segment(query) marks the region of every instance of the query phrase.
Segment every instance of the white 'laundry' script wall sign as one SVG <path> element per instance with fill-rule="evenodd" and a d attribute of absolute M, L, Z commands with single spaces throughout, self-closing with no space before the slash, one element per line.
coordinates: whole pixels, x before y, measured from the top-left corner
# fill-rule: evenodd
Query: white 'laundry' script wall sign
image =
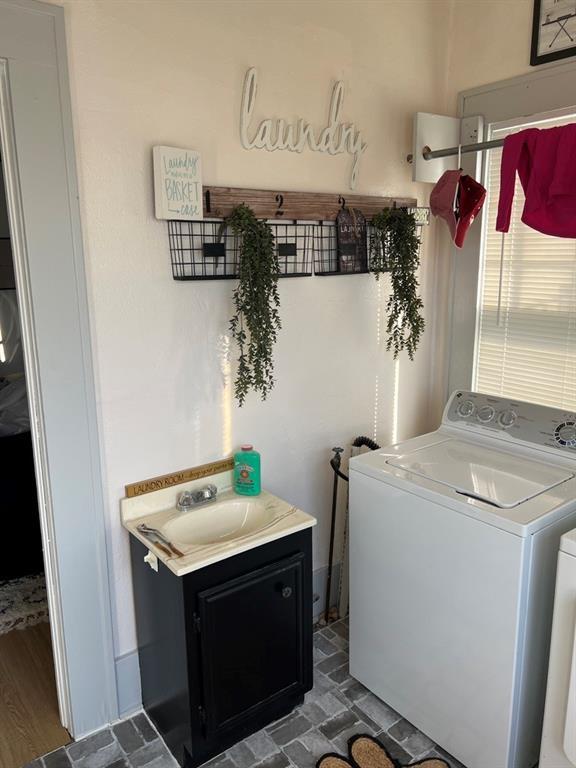
<path fill-rule="evenodd" d="M 242 98 L 240 125 L 240 134 L 242 146 L 246 149 L 286 150 L 301 153 L 306 146 L 313 151 L 336 155 L 346 152 L 354 157 L 350 178 L 350 188 L 355 190 L 360 159 L 367 147 L 360 132 L 353 123 L 340 122 L 344 93 L 344 84 L 339 80 L 334 86 L 331 99 L 327 125 L 316 135 L 312 126 L 303 119 L 297 119 L 292 124 L 283 119 L 266 118 L 262 120 L 250 137 L 250 125 L 255 107 L 258 77 L 256 68 L 250 68 L 246 73 Z"/>

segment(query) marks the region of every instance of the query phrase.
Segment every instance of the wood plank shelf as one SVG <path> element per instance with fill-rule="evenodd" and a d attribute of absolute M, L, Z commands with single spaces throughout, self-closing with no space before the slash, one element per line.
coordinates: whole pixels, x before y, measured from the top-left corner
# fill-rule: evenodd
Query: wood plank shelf
<path fill-rule="evenodd" d="M 204 218 L 226 218 L 235 207 L 243 203 L 249 206 L 258 218 L 284 220 L 321 221 L 333 221 L 342 207 L 354 208 L 361 211 L 368 220 L 383 209 L 394 207 L 413 208 L 417 207 L 417 200 L 409 197 L 390 197 L 359 195 L 341 195 L 326 193 L 245 189 L 229 187 L 205 186 L 203 190 L 204 198 Z"/>

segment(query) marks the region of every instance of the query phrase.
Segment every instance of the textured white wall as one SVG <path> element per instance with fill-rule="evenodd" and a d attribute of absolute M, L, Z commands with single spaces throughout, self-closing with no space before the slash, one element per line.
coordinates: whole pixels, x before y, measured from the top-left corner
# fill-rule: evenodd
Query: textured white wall
<path fill-rule="evenodd" d="M 387 281 L 379 288 L 370 276 L 285 280 L 280 285 L 283 327 L 275 353 L 277 386 L 266 404 L 251 396 L 241 411 L 233 402 L 226 362 L 232 283 L 176 283 L 171 278 L 166 225 L 153 219 L 151 148 L 155 144 L 189 147 L 202 152 L 204 181 L 211 184 L 346 193 L 351 158 L 242 150 L 238 128 L 242 81 L 247 67 L 258 66 L 260 77 L 256 116 L 304 117 L 317 127 L 325 123 L 331 86 L 339 78 L 346 82 L 343 118 L 357 123 L 369 145 L 361 161 L 358 193 L 415 196 L 426 205 L 429 188 L 412 184 L 405 156 L 410 149 L 413 112 L 442 110 L 445 104 L 449 25 L 452 3 L 444 0 L 268 2 L 182 1 L 69 0 L 65 5 L 86 256 L 88 269 L 115 600 L 116 650 L 119 655 L 135 648 L 128 540 L 120 526 L 118 502 L 125 483 L 219 458 L 243 441 L 252 441 L 262 453 L 264 486 L 319 518 L 315 534 L 315 567 L 326 565 L 331 479 L 327 463 L 332 447 L 365 432 L 384 443 L 435 427 L 440 405 L 442 361 L 436 360 L 436 327 L 443 327 L 444 306 L 437 301 L 433 224 L 424 234 L 421 280 L 428 327 L 414 364 L 403 358 L 395 366 L 381 336 Z"/>
<path fill-rule="evenodd" d="M 457 94 L 464 90 L 524 74 L 533 69 L 530 65 L 530 58 L 533 0 L 455 0 L 452 18 L 450 53 L 447 74 L 447 106 L 450 113 L 455 113 Z"/>

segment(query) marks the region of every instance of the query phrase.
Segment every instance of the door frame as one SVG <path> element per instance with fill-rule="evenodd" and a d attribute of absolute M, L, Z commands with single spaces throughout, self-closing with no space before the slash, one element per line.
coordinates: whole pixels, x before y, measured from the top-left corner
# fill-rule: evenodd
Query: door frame
<path fill-rule="evenodd" d="M 105 515 L 88 302 L 79 210 L 63 9 L 33 0 L 0 0 L 0 144 L 22 332 L 41 525 L 60 718 L 75 739 L 118 719 L 118 698 L 114 659 L 112 608 L 108 566 Z"/>

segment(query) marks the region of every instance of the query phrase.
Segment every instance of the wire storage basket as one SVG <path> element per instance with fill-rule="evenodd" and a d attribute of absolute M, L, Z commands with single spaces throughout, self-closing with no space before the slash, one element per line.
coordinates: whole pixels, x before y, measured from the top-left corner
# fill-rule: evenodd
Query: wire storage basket
<path fill-rule="evenodd" d="M 278 257 L 280 277 L 312 276 L 312 271 L 314 244 L 314 230 L 317 225 L 312 222 L 269 222 L 274 234 Z"/>
<path fill-rule="evenodd" d="M 366 226 L 366 236 L 359 244 L 345 243 L 338 247 L 337 227 L 334 221 L 275 220 L 268 222 L 274 235 L 279 265 L 279 276 L 284 277 L 344 275 L 363 274 L 369 272 L 369 249 L 373 228 L 369 221 Z M 177 220 L 168 221 L 169 241 L 173 278 L 182 281 L 227 279 L 238 278 L 241 239 L 230 228 L 222 227 L 222 219 L 214 220 L 183 221 Z M 418 228 L 429 222 L 429 208 L 412 208 Z"/>
<path fill-rule="evenodd" d="M 333 221 L 323 221 L 316 225 L 316 232 L 314 252 L 314 273 L 319 276 L 362 274 L 370 272 L 370 251 L 373 241 L 378 248 L 378 238 L 374 239 L 375 229 L 369 220 L 366 225 L 366 235 L 358 245 L 350 244 L 342 244 L 338 247 L 337 227 Z M 426 207 L 415 207 L 408 209 L 414 217 L 416 225 L 419 228 L 429 224 L 430 209 Z"/>
<path fill-rule="evenodd" d="M 232 279 L 238 276 L 239 238 L 230 231 L 224 230 L 220 238 L 221 221 L 182 221 L 170 220 L 168 223 L 169 239 L 173 279 L 178 280 L 201 280 Z"/>
<path fill-rule="evenodd" d="M 240 250 L 240 237 L 233 234 L 229 228 L 222 228 L 222 220 L 182 221 L 172 220 L 168 222 L 169 240 L 173 279 L 183 281 L 226 279 L 234 279 L 238 277 Z M 311 276 L 315 237 L 314 229 L 317 225 L 310 222 L 269 222 L 274 235 L 279 265 L 279 277 Z"/>

